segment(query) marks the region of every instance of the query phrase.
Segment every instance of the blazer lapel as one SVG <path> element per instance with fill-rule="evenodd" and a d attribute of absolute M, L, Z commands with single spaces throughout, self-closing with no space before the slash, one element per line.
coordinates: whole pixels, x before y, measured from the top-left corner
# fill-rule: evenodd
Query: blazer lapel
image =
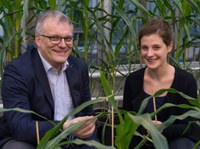
<path fill-rule="evenodd" d="M 80 98 L 80 94 L 79 90 L 80 86 L 78 86 L 77 82 L 79 81 L 78 78 L 79 80 L 78 72 L 76 67 L 73 63 L 73 61 L 69 56 L 68 63 L 69 61 L 69 66 L 66 70 L 67 81 L 68 81 L 69 86 L 71 94 L 74 107 L 77 107 L 78 105 L 78 101 Z"/>
<path fill-rule="evenodd" d="M 47 97 L 47 98 L 51 105 L 54 110 L 54 105 L 53 98 L 51 92 L 50 86 L 49 85 L 47 76 L 41 60 L 38 53 L 37 49 L 33 49 L 32 51 L 33 55 L 32 53 L 33 57 L 33 68 L 36 76 L 44 91 Z"/>

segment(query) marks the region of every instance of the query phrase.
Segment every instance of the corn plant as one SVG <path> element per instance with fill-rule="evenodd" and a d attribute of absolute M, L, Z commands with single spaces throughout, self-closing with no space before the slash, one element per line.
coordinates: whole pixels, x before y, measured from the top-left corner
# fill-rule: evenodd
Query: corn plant
<path fill-rule="evenodd" d="M 160 17 L 169 22 L 174 32 L 175 37 L 174 44 L 174 51 L 170 57 L 170 63 L 188 70 L 194 72 L 195 77 L 199 83 L 200 72 L 189 68 L 187 61 L 187 48 L 197 46 L 200 38 L 199 34 L 190 34 L 193 27 L 199 28 L 200 24 L 199 20 L 200 16 L 200 0 L 189 1 L 181 0 L 180 1 L 174 0 L 102 0 L 97 1 L 91 5 L 92 1 L 88 0 L 31 0 L 18 0 L 14 1 L 6 0 L 0 0 L 0 26 L 3 28 L 4 36 L 0 38 L 0 81 L 6 64 L 24 52 L 29 44 L 34 44 L 34 27 L 35 21 L 40 12 L 49 9 L 56 9 L 61 11 L 69 16 L 73 22 L 75 27 L 75 36 L 73 54 L 84 59 L 89 66 L 91 75 L 91 92 L 98 90 L 100 91 L 92 95 L 96 97 L 103 96 L 108 98 L 109 107 L 113 107 L 120 120 L 120 125 L 116 126 L 117 136 L 115 146 L 122 148 L 124 144 L 128 145 L 130 139 L 136 132 L 138 126 L 142 125 L 150 131 L 155 133 L 153 141 L 158 149 L 160 146 L 159 140 L 167 149 L 166 141 L 163 137 L 151 123 L 151 115 L 142 115 L 141 117 L 136 114 L 125 112 L 125 119 L 120 118 L 122 112 L 118 108 L 114 96 L 119 95 L 123 88 L 122 86 L 124 79 L 129 73 L 142 65 L 139 54 L 138 39 L 137 40 L 138 31 L 142 25 L 146 24 L 149 19 Z M 184 118 L 193 113 L 195 118 L 200 118 L 196 115 L 199 111 L 199 104 L 194 104 L 195 109 L 191 113 L 178 117 L 169 119 L 165 127 L 171 123 L 175 118 Z M 43 147 L 50 141 L 50 137 L 45 137 L 41 144 L 38 148 Z M 101 79 L 92 79 L 93 72 L 101 72 Z M 60 125 L 48 133 L 50 136 L 58 130 Z M 132 132 L 127 140 L 123 139 L 127 132 Z M 117 80 L 117 74 L 123 76 L 120 83 Z M 56 145 L 57 139 L 51 140 L 50 144 Z M 68 130 L 59 137 L 64 137 L 69 134 Z M 86 143 L 76 139 L 76 144 Z M 82 41 L 82 51 L 80 51 L 80 45 Z M 102 112 L 103 116 L 109 113 Z M 176 106 L 174 105 L 166 105 L 165 108 L 169 106 Z M 143 123 L 137 123 L 138 119 Z M 87 144 L 95 144 L 93 141 Z M 143 142 L 137 147 L 140 148 Z M 122 131 L 125 126 L 126 130 Z M 126 128 L 126 123 L 129 126 Z M 134 129 L 131 129 L 134 124 Z M 102 146 L 98 144 L 99 148 Z M 78 28 L 80 32 L 76 30 Z M 184 105 L 182 108 L 186 108 Z"/>

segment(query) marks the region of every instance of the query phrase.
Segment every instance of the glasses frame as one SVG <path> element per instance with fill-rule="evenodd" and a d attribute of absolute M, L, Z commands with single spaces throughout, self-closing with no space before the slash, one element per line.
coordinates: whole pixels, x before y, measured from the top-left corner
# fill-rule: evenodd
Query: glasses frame
<path fill-rule="evenodd" d="M 55 45 L 58 45 L 62 40 L 63 38 L 65 42 L 65 44 L 67 44 L 73 41 L 73 36 L 68 35 L 68 36 L 65 37 L 57 36 L 58 35 L 50 36 L 42 34 L 39 35 L 47 38 L 49 38 L 50 42 Z"/>

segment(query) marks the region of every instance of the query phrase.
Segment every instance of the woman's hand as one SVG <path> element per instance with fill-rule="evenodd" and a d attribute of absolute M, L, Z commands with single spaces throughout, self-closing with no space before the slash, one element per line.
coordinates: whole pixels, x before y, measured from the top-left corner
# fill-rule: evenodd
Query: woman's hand
<path fill-rule="evenodd" d="M 162 122 L 157 120 L 152 120 L 153 124 L 158 127 L 158 126 L 162 124 Z M 161 134 L 163 130 L 160 130 Z"/>
<path fill-rule="evenodd" d="M 163 123 L 161 121 L 153 120 L 152 121 L 154 125 L 161 125 Z"/>

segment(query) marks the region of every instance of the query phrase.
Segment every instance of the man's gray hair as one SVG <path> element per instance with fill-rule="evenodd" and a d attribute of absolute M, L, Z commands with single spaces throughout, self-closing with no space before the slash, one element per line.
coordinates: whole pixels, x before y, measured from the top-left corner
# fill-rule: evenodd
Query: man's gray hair
<path fill-rule="evenodd" d="M 60 22 L 62 23 L 67 22 L 72 28 L 73 30 L 74 28 L 72 22 L 68 17 L 59 11 L 57 10 L 51 10 L 47 11 L 41 14 L 38 19 L 36 25 L 35 32 L 35 36 L 38 35 L 38 34 L 43 32 L 43 25 L 46 19 L 50 18 L 54 18 L 54 21 L 60 23 Z"/>

